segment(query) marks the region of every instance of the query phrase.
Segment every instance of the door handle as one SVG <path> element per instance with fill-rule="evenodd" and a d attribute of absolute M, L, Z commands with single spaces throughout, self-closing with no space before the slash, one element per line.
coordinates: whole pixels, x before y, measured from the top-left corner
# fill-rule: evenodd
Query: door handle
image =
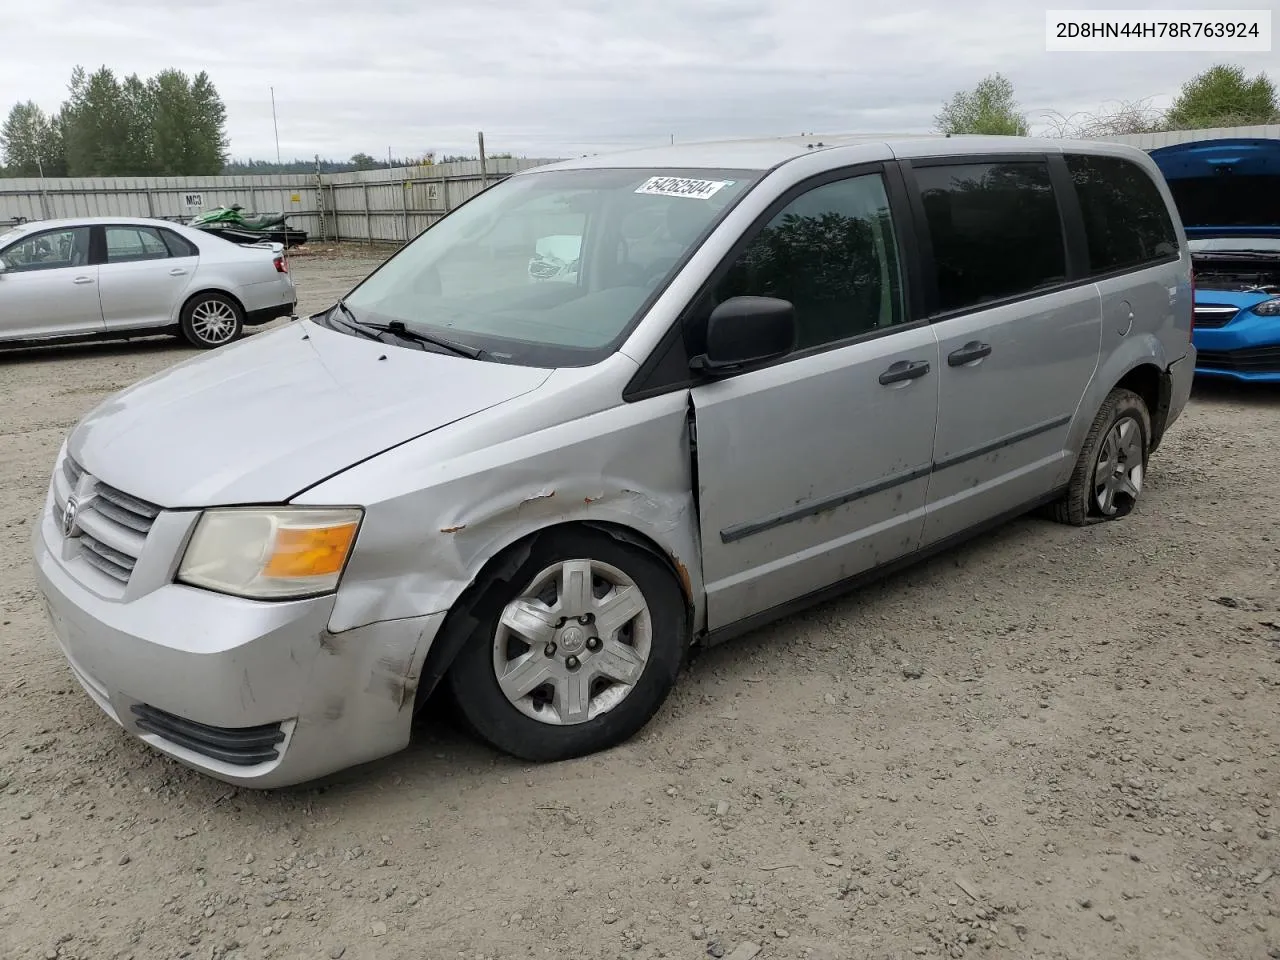
<path fill-rule="evenodd" d="M 94 282 L 93 278 L 81 276 L 82 277 L 76 277 L 73 281 L 73 283 L 78 284 L 85 284 Z"/>
<path fill-rule="evenodd" d="M 982 359 L 991 354 L 992 350 L 991 345 L 977 341 L 970 341 L 948 355 L 948 364 L 953 367 L 964 365 Z"/>
<path fill-rule="evenodd" d="M 926 361 L 898 361 L 893 364 L 879 376 L 879 383 L 884 386 L 899 382 L 913 380 L 924 376 L 930 372 L 930 364 Z"/>
<path fill-rule="evenodd" d="M 187 270 L 180 268 L 174 268 L 169 271 L 169 276 L 179 276 L 187 274 Z"/>

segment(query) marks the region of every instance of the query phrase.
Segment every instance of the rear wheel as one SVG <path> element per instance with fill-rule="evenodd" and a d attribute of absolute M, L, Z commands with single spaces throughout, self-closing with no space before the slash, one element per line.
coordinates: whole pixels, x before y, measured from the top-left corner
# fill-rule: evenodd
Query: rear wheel
<path fill-rule="evenodd" d="M 677 581 L 658 557 L 595 530 L 571 530 L 544 535 L 510 579 L 494 583 L 477 607 L 477 627 L 451 667 L 448 682 L 461 713 L 479 736 L 506 753 L 531 761 L 555 761 L 593 753 L 623 742 L 643 727 L 662 704 L 674 684 L 689 639 L 685 603 Z"/>
<path fill-rule="evenodd" d="M 1141 397 L 1129 390 L 1118 388 L 1108 395 L 1087 436 L 1065 496 L 1052 507 L 1055 520 L 1077 526 L 1122 518 L 1131 512 L 1143 490 L 1150 448 L 1151 424 L 1149 411 Z"/>
<path fill-rule="evenodd" d="M 237 302 L 227 295 L 211 291 L 198 294 L 184 306 L 181 316 L 181 330 L 184 337 L 193 345 L 202 349 L 211 349 L 234 341 L 242 334 L 244 319 L 243 310 Z"/>

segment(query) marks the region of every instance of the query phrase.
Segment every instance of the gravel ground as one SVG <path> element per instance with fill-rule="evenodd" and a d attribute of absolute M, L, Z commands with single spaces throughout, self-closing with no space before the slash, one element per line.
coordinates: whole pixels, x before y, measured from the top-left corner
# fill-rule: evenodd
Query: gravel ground
<path fill-rule="evenodd" d="M 1079 531 L 1028 518 L 876 586 L 703 655 L 641 738 L 602 756 L 540 768 L 512 762 L 458 734 L 440 711 L 430 711 L 408 751 L 316 787 L 269 793 L 239 791 L 181 768 L 118 731 L 77 687 L 53 646 L 30 571 L 28 540 L 57 447 L 70 425 L 107 394 L 191 354 L 174 340 L 32 351 L 0 357 L 0 903 L 0 958 L 299 958 L 753 958 L 1215 958 L 1280 957 L 1280 761 L 1280 542 L 1280 391 L 1201 388 L 1155 459 L 1141 508 L 1124 522 Z M 356 253 L 295 259 L 304 308 L 322 306 L 376 263 Z"/>

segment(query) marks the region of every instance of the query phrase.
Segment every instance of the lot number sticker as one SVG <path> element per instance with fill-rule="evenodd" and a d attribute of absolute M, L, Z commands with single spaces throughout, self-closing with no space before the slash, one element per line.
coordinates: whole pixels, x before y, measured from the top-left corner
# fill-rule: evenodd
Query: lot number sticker
<path fill-rule="evenodd" d="M 734 181 L 716 181 L 659 176 L 651 178 L 638 188 L 634 193 L 650 195 L 684 197 L 707 200 L 724 187 L 730 185 Z"/>
<path fill-rule="evenodd" d="M 202 193 L 186 193 L 184 196 L 184 204 L 189 208 L 198 208 L 203 207 L 204 203 Z"/>

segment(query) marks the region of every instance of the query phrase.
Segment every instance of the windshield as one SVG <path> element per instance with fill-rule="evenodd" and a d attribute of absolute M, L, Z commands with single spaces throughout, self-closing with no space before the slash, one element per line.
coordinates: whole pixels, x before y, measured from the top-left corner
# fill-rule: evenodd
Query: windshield
<path fill-rule="evenodd" d="M 734 170 L 582 169 L 538 172 L 511 177 L 471 200 L 424 232 L 350 293 L 343 301 L 355 321 L 382 324 L 402 322 L 408 329 L 483 350 L 485 358 L 534 366 L 577 366 L 595 363 L 614 351 L 639 319 L 644 308 L 736 200 L 759 178 L 759 172 Z"/>
<path fill-rule="evenodd" d="M 1280 254 L 1280 237 L 1266 237 L 1235 236 L 1231 237 L 1223 237 L 1192 239 L 1187 242 L 1192 253 L 1213 252 L 1259 252 Z"/>

